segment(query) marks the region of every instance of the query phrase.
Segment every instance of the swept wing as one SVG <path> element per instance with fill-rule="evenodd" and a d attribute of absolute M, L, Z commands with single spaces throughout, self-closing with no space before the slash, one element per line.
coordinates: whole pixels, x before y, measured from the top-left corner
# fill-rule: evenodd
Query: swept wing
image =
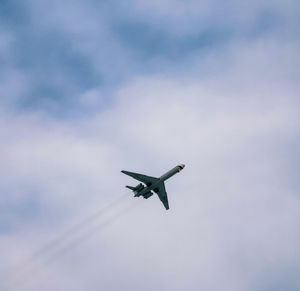
<path fill-rule="evenodd" d="M 157 194 L 159 198 L 163 204 L 167 211 L 169 209 L 169 205 L 168 200 L 167 193 L 165 189 L 165 185 L 164 182 L 161 182 L 157 188 L 153 190 L 157 193 Z"/>
<path fill-rule="evenodd" d="M 160 179 L 158 178 L 157 178 L 141 174 L 127 171 L 122 170 L 121 172 L 141 182 L 142 182 L 148 186 L 149 186 L 158 181 Z"/>

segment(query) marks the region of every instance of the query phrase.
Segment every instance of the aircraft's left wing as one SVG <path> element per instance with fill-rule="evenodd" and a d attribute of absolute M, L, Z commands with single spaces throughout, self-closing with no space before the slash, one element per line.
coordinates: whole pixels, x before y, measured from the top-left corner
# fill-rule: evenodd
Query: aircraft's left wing
<path fill-rule="evenodd" d="M 122 170 L 121 172 L 132 177 L 133 178 L 144 183 L 148 186 L 154 183 L 158 180 L 160 179 L 158 178 L 157 178 L 141 174 L 127 171 Z"/>
<path fill-rule="evenodd" d="M 157 189 L 154 189 L 154 190 L 157 194 L 159 198 L 163 204 L 167 211 L 169 209 L 169 205 L 168 201 L 167 192 L 166 193 L 164 182 L 162 182 Z"/>

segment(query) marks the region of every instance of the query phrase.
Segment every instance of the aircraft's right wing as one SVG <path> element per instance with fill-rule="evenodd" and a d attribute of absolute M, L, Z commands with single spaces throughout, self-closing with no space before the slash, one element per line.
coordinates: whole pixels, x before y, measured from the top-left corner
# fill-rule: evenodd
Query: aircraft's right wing
<path fill-rule="evenodd" d="M 132 177 L 133 178 L 144 183 L 148 186 L 154 183 L 158 180 L 160 179 L 158 178 L 157 178 L 141 174 L 127 171 L 122 170 L 121 172 Z"/>
<path fill-rule="evenodd" d="M 158 187 L 159 188 L 154 189 L 154 190 L 157 194 L 159 198 L 163 204 L 167 211 L 169 209 L 169 205 L 168 200 L 167 193 L 165 189 L 165 185 L 163 181 Z"/>

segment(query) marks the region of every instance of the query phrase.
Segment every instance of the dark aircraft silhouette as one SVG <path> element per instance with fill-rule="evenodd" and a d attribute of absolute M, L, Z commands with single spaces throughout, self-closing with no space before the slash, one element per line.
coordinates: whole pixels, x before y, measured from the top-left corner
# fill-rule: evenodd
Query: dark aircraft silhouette
<path fill-rule="evenodd" d="M 159 178 L 148 176 L 141 174 L 122 170 L 121 172 L 132 177 L 133 178 L 141 182 L 142 182 L 135 187 L 129 186 L 125 186 L 130 189 L 135 193 L 134 197 L 136 197 L 143 196 L 146 200 L 154 194 L 153 192 L 154 192 L 156 193 L 166 209 L 167 211 L 169 208 L 168 199 L 166 190 L 165 189 L 164 181 L 168 179 L 174 175 L 182 170 L 185 166 L 184 164 L 180 164 L 169 171 L 163 175 Z"/>

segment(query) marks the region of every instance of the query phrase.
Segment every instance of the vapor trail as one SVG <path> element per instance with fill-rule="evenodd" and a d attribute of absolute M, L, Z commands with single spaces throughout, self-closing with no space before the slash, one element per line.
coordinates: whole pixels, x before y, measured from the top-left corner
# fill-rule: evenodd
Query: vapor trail
<path fill-rule="evenodd" d="M 119 197 L 109 204 L 102 208 L 96 211 L 96 212 L 82 220 L 82 221 L 73 226 L 67 230 L 58 237 L 54 239 L 48 243 L 43 247 L 31 256 L 30 260 L 29 261 L 35 260 L 37 257 L 41 256 L 46 253 L 57 247 L 57 245 L 62 244 L 65 240 L 70 238 L 70 236 L 74 235 L 88 225 L 99 218 L 100 216 L 104 215 L 107 211 L 116 206 L 124 200 L 124 198 L 128 197 L 128 195 L 124 195 L 120 197 Z"/>
<path fill-rule="evenodd" d="M 110 225 L 115 221 L 137 205 L 138 204 L 133 204 L 121 210 L 112 216 L 100 222 L 93 226 L 90 225 L 113 208 L 122 202 L 127 195 L 123 195 L 112 202 L 81 221 L 51 241 L 31 256 L 32 257 L 19 267 L 12 271 L 13 275 L 12 276 L 14 283 L 18 285 L 23 284 L 30 280 L 30 278 L 37 270 L 38 261 L 43 261 L 38 265 L 47 265 L 68 251 L 72 249 L 98 231 Z"/>
<path fill-rule="evenodd" d="M 77 237 L 73 239 L 68 243 L 53 253 L 52 252 L 51 256 L 42 264 L 47 265 L 55 260 L 55 259 L 76 247 L 81 243 L 86 240 L 90 238 L 91 238 L 91 236 L 97 233 L 101 230 L 111 225 L 116 221 L 138 205 L 137 203 L 134 203 L 123 209 L 108 219 L 86 230 L 84 233 Z"/>

